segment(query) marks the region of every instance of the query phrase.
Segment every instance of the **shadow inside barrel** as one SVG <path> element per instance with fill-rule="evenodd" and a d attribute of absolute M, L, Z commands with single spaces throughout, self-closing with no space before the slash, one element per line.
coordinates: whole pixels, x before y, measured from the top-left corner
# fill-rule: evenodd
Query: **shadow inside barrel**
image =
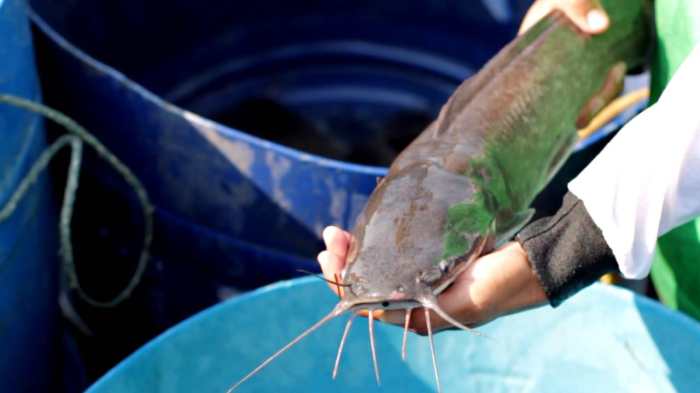
<path fill-rule="evenodd" d="M 174 110 L 161 110 L 162 103 L 132 83 L 115 83 L 113 76 L 98 69 L 87 69 L 75 58 L 50 53 L 60 50 L 52 41 L 41 41 L 39 59 L 45 71 L 42 76 L 47 103 L 74 117 L 90 130 L 133 170 L 145 185 L 156 206 L 154 236 L 149 265 L 142 282 L 127 301 L 113 309 L 95 309 L 75 298 L 75 307 L 94 336 L 80 335 L 79 341 L 90 376 L 100 375 L 117 361 L 166 328 L 208 306 L 244 290 L 299 275 L 296 269 L 316 270 L 316 264 L 310 258 L 322 248 L 318 232 L 295 219 L 290 209 L 273 200 L 286 184 L 274 182 L 273 175 L 263 179 L 270 187 L 266 189 L 250 178 L 247 165 L 267 165 L 264 154 L 257 163 L 244 153 L 233 155 L 236 145 L 216 146 L 211 122 L 198 128 Z M 112 170 L 88 151 L 83 166 L 73 225 L 77 269 L 84 289 L 97 299 L 108 299 L 122 289 L 134 272 L 142 240 L 141 211 L 133 193 Z M 73 90 L 75 81 L 81 81 L 81 90 L 101 103 L 93 106 L 65 92 Z M 56 164 L 55 179 L 65 176 L 65 165 Z M 286 253 L 274 249 L 288 249 Z"/>
<path fill-rule="evenodd" d="M 235 155 L 236 162 L 212 144 L 210 128 L 198 129 L 188 122 L 182 122 L 178 114 L 166 111 L 157 116 L 150 116 L 148 107 L 158 105 L 130 88 L 111 82 L 108 75 L 98 72 L 87 74 L 70 58 L 63 58 L 67 63 L 52 63 L 63 77 L 47 73 L 43 74 L 47 102 L 68 114 L 81 113 L 79 121 L 96 135 L 132 169 L 145 185 L 156 206 L 154 236 L 149 265 L 142 282 L 127 301 L 114 309 L 95 309 L 76 299 L 75 307 L 95 336 L 82 336 L 79 341 L 91 376 L 99 375 L 133 350 L 166 328 L 208 306 L 244 290 L 299 275 L 296 268 L 317 269 L 316 264 L 308 258 L 322 248 L 316 231 L 298 222 L 289 210 L 272 199 L 276 188 L 263 189 L 246 175 L 245 155 Z M 134 272 L 142 240 L 142 226 L 139 207 L 132 192 L 111 169 L 92 154 L 87 152 L 82 172 L 73 228 L 77 268 L 84 289 L 97 299 L 108 299 L 120 290 Z M 54 93 L 70 86 L 59 86 L 68 74 L 71 80 L 102 78 L 101 82 L 90 83 L 94 97 L 100 97 L 102 103 L 86 111 L 84 102 Z M 294 250 L 297 255 L 275 251 L 272 246 Z M 124 132 L 103 132 L 105 119 L 109 119 L 110 129 Z M 258 244 L 245 241 L 258 235 Z M 56 165 L 56 172 L 62 172 L 66 166 Z M 111 101 L 118 96 L 121 103 Z M 198 153 L 191 155 L 188 148 Z"/>

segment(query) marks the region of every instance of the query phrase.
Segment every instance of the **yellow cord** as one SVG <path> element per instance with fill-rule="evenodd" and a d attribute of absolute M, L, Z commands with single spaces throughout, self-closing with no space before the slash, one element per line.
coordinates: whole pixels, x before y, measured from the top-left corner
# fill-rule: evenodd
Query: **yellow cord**
<path fill-rule="evenodd" d="M 621 277 L 617 274 L 611 273 L 607 273 L 600 278 L 600 282 L 604 283 L 605 284 L 613 285 L 618 283 L 621 281 Z"/>
<path fill-rule="evenodd" d="M 613 100 L 606 106 L 591 120 L 587 126 L 577 131 L 580 140 L 586 139 L 601 127 L 609 122 L 621 113 L 643 100 L 648 99 L 649 95 L 649 88 L 645 87 L 634 91 Z"/>

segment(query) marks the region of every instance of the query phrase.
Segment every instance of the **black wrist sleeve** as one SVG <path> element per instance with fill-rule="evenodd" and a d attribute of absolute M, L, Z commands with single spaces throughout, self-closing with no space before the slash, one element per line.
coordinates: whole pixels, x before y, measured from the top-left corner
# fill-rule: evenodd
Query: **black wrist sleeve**
<path fill-rule="evenodd" d="M 551 305 L 555 307 L 567 298 L 595 281 L 605 273 L 618 271 L 618 265 L 600 230 L 592 220 L 585 208 L 583 202 L 571 193 L 567 193 L 564 198 L 563 205 L 554 216 L 539 219 L 527 225 L 516 237 L 526 251 L 533 270 L 540 281 Z"/>

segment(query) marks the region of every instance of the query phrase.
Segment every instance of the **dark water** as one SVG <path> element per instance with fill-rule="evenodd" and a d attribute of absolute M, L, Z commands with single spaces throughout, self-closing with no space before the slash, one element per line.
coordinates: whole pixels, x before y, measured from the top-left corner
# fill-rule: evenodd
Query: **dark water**
<path fill-rule="evenodd" d="M 314 112 L 312 108 L 299 111 L 268 98 L 249 98 L 223 110 L 208 115 L 211 119 L 226 125 L 274 142 L 309 153 L 339 160 L 362 164 L 388 166 L 393 160 L 432 120 L 432 112 L 413 110 L 398 110 L 388 114 L 381 115 L 350 106 L 340 110 Z"/>
<path fill-rule="evenodd" d="M 352 163 L 386 166 L 436 117 L 441 107 L 460 82 L 472 74 L 474 66 L 398 46 L 377 46 L 343 42 L 313 42 L 304 46 L 284 46 L 200 67 L 189 76 L 168 87 L 163 97 L 179 106 L 230 127 L 301 151 Z"/>

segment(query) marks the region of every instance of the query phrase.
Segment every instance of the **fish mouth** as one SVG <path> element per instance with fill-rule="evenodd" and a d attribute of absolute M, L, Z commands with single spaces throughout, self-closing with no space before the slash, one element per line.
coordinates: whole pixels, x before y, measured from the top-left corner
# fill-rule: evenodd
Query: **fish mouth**
<path fill-rule="evenodd" d="M 409 309 L 421 307 L 422 303 L 416 300 L 411 299 L 389 300 L 385 299 L 381 300 L 372 300 L 364 299 L 352 303 L 350 307 L 350 311 L 355 312 L 363 310 L 371 311 L 376 310 L 392 310 Z"/>

